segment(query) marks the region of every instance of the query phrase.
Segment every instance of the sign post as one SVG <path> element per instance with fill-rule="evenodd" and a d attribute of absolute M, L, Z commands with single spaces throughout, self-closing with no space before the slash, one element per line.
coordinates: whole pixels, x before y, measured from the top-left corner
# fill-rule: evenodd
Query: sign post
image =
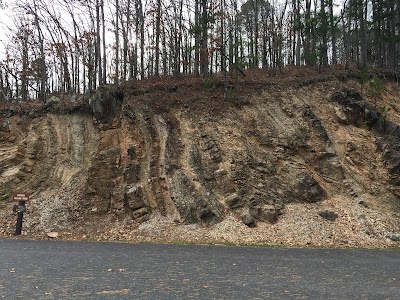
<path fill-rule="evenodd" d="M 19 203 L 13 206 L 13 212 L 18 214 L 17 215 L 17 221 L 16 226 L 15 235 L 21 235 L 22 230 L 23 216 L 23 215 L 26 210 L 26 202 L 29 201 L 29 193 L 22 192 L 12 193 L 13 202 L 14 201 Z"/>

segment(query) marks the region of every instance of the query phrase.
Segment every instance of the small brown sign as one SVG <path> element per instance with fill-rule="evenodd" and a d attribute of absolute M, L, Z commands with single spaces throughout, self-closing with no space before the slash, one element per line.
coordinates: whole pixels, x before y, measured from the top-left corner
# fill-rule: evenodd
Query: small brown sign
<path fill-rule="evenodd" d="M 21 192 L 16 192 L 12 193 L 13 202 L 14 201 L 18 202 L 21 201 L 29 201 L 29 198 L 30 194 L 29 193 Z"/>

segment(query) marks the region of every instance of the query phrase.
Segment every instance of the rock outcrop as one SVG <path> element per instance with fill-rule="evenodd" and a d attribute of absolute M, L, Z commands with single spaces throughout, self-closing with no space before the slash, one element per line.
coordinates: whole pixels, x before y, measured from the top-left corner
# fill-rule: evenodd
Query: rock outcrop
<path fill-rule="evenodd" d="M 347 89 L 334 90 L 330 96 L 325 93 L 317 93 L 319 100 L 310 100 L 307 95 L 309 86 L 300 92 L 288 90 L 284 95 L 279 89 L 265 90 L 241 103 L 205 101 L 196 99 L 182 103 L 177 100 L 185 94 L 177 94 L 173 101 L 163 103 L 163 97 L 177 92 L 178 88 L 137 93 L 125 87 L 117 90 L 103 88 L 90 98 L 91 112 L 77 112 L 65 114 L 55 112 L 30 116 L 19 114 L 7 115 L 4 111 L 0 126 L 0 138 L 2 150 L 0 157 L 1 188 L 0 205 L 4 209 L 9 203 L 9 193 L 14 190 L 30 191 L 36 204 L 37 214 L 41 214 L 40 200 L 50 190 L 74 198 L 64 202 L 68 210 L 77 212 L 76 218 L 84 218 L 86 214 L 101 216 L 111 212 L 118 216 L 128 216 L 138 222 L 146 221 L 154 214 L 170 217 L 178 223 L 214 224 L 222 221 L 228 212 L 235 214 L 248 226 L 253 227 L 260 222 L 277 223 L 286 206 L 294 202 L 311 204 L 323 201 L 338 193 L 349 194 L 372 193 L 371 187 L 363 181 L 366 177 L 394 187 L 399 184 L 400 152 L 400 127 L 387 120 L 355 91 Z M 338 126 L 348 129 L 352 126 L 363 128 L 375 141 L 376 149 L 363 148 L 361 140 L 348 140 L 345 148 L 339 141 Z M 71 226 L 74 218 L 67 218 L 64 225 L 42 224 L 39 217 L 34 226 L 42 226 L 49 230 L 57 230 L 63 226 Z M 381 156 L 389 176 L 378 178 L 372 174 L 379 166 Z"/>

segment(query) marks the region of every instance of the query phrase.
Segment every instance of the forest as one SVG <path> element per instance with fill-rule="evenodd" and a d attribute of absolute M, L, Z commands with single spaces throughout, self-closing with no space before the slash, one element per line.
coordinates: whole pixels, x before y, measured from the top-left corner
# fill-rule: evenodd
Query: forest
<path fill-rule="evenodd" d="M 260 68 L 277 72 L 288 66 L 308 66 L 322 69 L 334 65 L 359 68 L 384 68 L 397 69 L 399 64 L 400 1 L 390 0 L 212 0 L 87 0 L 22 0 L 18 1 L 0 0 L 1 12 L 9 17 L 1 19 L 1 40 L 2 56 L 0 60 L 0 101 L 44 99 L 51 93 L 88 93 L 106 84 L 116 84 L 129 80 L 139 80 L 151 77 L 187 75 L 207 77 L 217 73 L 235 75 L 240 71 L 250 68 Z"/>

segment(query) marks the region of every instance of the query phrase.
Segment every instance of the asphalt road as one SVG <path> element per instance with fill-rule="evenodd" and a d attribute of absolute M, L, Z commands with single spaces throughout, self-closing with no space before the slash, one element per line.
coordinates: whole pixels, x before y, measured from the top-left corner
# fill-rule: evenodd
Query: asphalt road
<path fill-rule="evenodd" d="M 375 299 L 400 299 L 400 251 L 372 250 L 300 249 L 212 246 L 106 243 L 10 240 L 0 240 L 0 299 Z"/>

